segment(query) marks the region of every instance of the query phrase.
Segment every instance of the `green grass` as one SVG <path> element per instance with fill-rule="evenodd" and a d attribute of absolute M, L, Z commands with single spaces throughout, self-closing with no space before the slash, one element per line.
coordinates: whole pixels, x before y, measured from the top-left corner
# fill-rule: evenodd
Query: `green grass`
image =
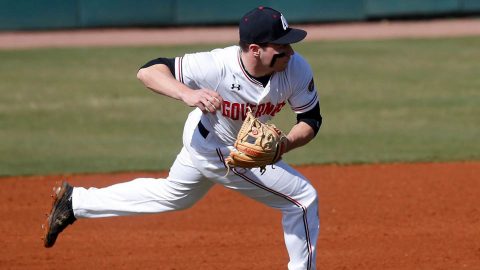
<path fill-rule="evenodd" d="M 168 169 L 181 147 L 181 136 L 184 120 L 190 108 L 178 102 L 148 91 L 136 79 L 136 70 L 146 61 L 159 56 L 174 56 L 196 51 L 213 49 L 219 45 L 192 47 L 183 46 L 167 47 L 41 49 L 0 51 L 0 175 L 40 174 Z M 294 47 L 308 59 L 315 73 L 315 81 L 321 96 L 321 107 L 324 123 L 318 137 L 307 146 L 287 154 L 284 159 L 294 164 L 395 162 L 469 160 L 478 160 L 480 156 L 480 78 L 479 74 L 480 38 L 457 38 L 453 39 L 414 39 L 379 41 L 349 41 L 300 43 Z M 286 130 L 296 118 L 287 108 L 273 121 Z"/>

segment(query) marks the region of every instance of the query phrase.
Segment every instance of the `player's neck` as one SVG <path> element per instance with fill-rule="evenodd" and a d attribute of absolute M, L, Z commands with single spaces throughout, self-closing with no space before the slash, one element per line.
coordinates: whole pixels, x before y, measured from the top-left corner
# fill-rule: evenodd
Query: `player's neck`
<path fill-rule="evenodd" d="M 270 75 L 274 72 L 271 70 L 266 68 L 253 58 L 244 53 L 241 53 L 241 59 L 243 66 L 250 76 L 258 78 L 263 77 L 269 75 Z"/>

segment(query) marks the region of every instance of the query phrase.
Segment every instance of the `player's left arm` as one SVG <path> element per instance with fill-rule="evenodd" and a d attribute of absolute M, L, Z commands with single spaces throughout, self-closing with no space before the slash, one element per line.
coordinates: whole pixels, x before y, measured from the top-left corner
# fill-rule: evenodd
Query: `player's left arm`
<path fill-rule="evenodd" d="M 309 65 L 305 59 L 296 53 L 289 66 L 288 75 L 292 78 L 291 83 L 292 92 L 288 100 L 292 109 L 297 115 L 297 124 L 294 125 L 287 136 L 288 141 L 286 148 L 286 152 L 304 145 L 311 141 L 315 137 L 319 130 L 322 123 L 322 117 L 320 113 L 320 105 L 319 96 L 314 82 L 313 73 Z"/>
<path fill-rule="evenodd" d="M 291 151 L 291 150 L 305 145 L 309 142 L 315 137 L 319 130 L 322 123 L 322 117 L 320 113 L 320 107 L 318 101 L 316 106 L 312 109 L 304 113 L 297 114 L 297 124 L 295 124 L 287 135 L 287 142 L 286 149 L 285 153 Z"/>

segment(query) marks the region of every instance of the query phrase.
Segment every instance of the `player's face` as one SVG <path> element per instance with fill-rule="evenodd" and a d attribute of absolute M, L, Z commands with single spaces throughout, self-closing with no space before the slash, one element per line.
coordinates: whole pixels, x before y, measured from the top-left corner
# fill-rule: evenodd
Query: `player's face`
<path fill-rule="evenodd" d="M 262 59 L 262 63 L 266 66 L 270 68 L 274 71 L 279 72 L 285 70 L 291 57 L 294 53 L 293 49 L 290 44 L 281 45 L 279 44 L 268 44 L 267 46 L 263 47 L 263 51 L 261 59 Z"/>

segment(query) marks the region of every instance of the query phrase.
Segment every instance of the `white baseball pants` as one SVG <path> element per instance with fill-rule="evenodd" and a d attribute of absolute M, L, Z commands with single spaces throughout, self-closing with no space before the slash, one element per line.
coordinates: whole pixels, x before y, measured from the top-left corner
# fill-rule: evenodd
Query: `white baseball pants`
<path fill-rule="evenodd" d="M 294 270 L 315 269 L 316 261 L 316 246 L 319 230 L 318 203 L 316 191 L 306 178 L 288 165 L 281 161 L 274 165 L 275 169 L 267 168 L 266 172 L 262 175 L 258 169 L 234 169 L 224 178 L 225 168 L 212 166 L 212 159 L 198 159 L 189 154 L 187 150 L 183 148 L 170 170 L 167 179 L 141 178 L 99 189 L 75 187 L 72 196 L 73 211 L 77 218 L 94 218 L 156 213 L 185 209 L 193 205 L 206 194 L 213 185 L 217 183 L 243 194 L 264 204 L 281 211 L 285 242 L 290 259 L 287 269 Z M 222 153 L 217 148 L 217 158 L 214 162 L 220 163 L 226 153 Z"/>

